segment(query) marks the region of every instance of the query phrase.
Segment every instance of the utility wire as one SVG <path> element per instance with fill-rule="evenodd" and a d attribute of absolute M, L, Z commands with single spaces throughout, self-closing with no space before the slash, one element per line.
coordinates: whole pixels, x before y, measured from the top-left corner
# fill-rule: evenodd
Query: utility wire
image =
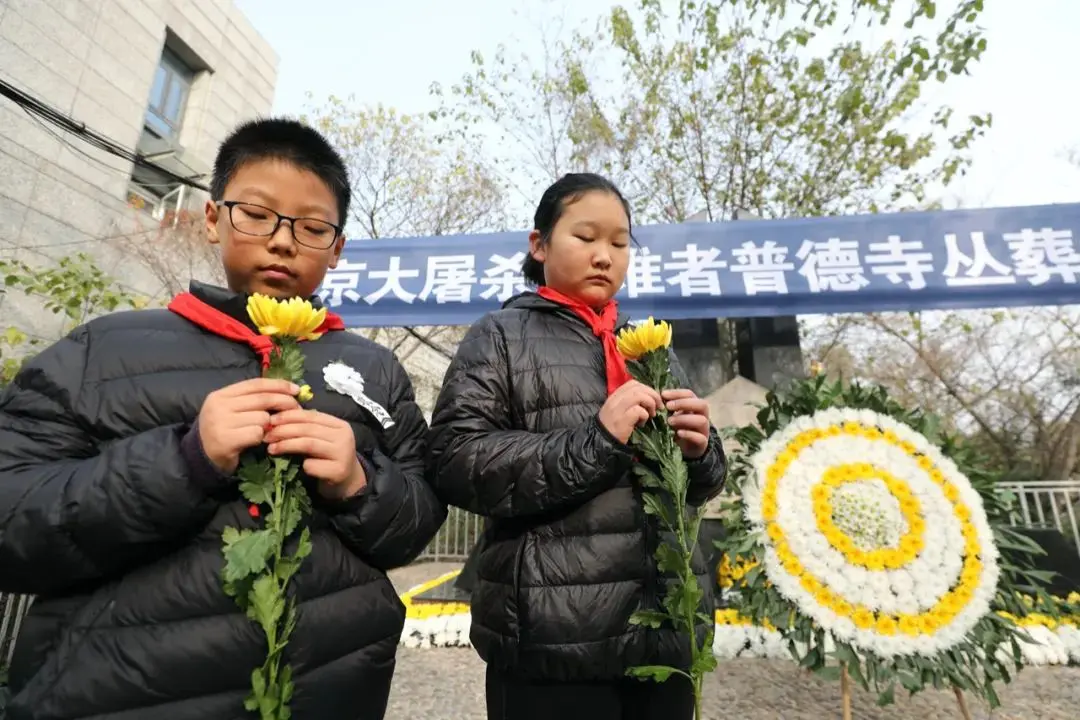
<path fill-rule="evenodd" d="M 162 174 L 173 181 L 209 193 L 208 187 L 191 178 L 181 176 L 149 160 L 140 153 L 127 149 L 105 136 L 89 128 L 82 123 L 0 79 L 0 95 L 7 98 L 33 117 L 42 119 L 58 128 L 74 135 L 88 144 L 116 157 Z"/>

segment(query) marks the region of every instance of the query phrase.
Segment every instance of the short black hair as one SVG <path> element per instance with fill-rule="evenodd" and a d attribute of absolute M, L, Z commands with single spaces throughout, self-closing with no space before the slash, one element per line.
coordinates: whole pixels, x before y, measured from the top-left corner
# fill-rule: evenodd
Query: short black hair
<path fill-rule="evenodd" d="M 347 221 L 351 195 L 348 173 L 343 159 L 322 134 L 313 128 L 298 121 L 284 118 L 266 118 L 246 122 L 235 129 L 222 144 L 216 156 L 210 190 L 212 200 L 221 202 L 227 184 L 241 167 L 250 162 L 268 159 L 284 160 L 301 169 L 312 172 L 326 184 L 336 198 L 339 212 L 338 224 L 343 227 Z"/>
<path fill-rule="evenodd" d="M 632 217 L 629 203 L 615 184 L 603 176 L 592 173 L 570 173 L 563 176 L 545 190 L 535 212 L 533 227 L 539 232 L 542 245 L 550 242 L 553 230 L 564 212 L 567 206 L 575 202 L 588 192 L 597 191 L 605 192 L 615 196 L 621 203 L 626 213 L 629 225 Z M 545 286 L 545 281 L 543 264 L 537 260 L 527 251 L 521 268 L 525 281 L 536 286 Z"/>

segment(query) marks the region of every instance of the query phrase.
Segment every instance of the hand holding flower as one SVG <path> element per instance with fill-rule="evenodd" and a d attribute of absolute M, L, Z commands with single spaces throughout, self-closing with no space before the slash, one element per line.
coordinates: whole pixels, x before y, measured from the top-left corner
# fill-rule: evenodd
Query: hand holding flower
<path fill-rule="evenodd" d="M 264 429 L 271 417 L 271 413 L 300 408 L 295 396 L 299 389 L 294 383 L 281 379 L 257 378 L 238 382 L 211 393 L 207 396 L 199 413 L 198 424 L 199 438 L 207 458 L 220 471 L 231 475 L 237 469 L 241 453 L 248 448 L 256 445 L 264 438 Z"/>
<path fill-rule="evenodd" d="M 265 437 L 270 455 L 298 455 L 305 456 L 302 467 L 305 473 L 319 481 L 320 494 L 329 499 L 343 499 L 355 495 L 365 487 L 367 482 L 366 475 L 357 455 L 354 434 L 348 422 L 336 417 L 313 410 L 295 409 L 273 415 L 270 421 L 271 429 Z"/>
<path fill-rule="evenodd" d="M 676 442 L 682 451 L 684 457 L 688 459 L 700 459 L 708 449 L 710 434 L 710 424 L 708 401 L 698 397 L 692 390 L 686 389 L 664 390 L 662 397 L 666 404 L 666 408 L 670 412 L 669 423 L 676 433 Z"/>

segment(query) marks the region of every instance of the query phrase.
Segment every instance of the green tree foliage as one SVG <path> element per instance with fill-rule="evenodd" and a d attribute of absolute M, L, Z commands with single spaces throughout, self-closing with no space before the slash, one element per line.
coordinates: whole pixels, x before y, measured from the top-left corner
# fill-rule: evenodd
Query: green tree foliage
<path fill-rule="evenodd" d="M 3 279 L 0 302 L 10 302 L 10 295 L 21 293 L 34 299 L 45 311 L 63 317 L 61 333 L 65 333 L 96 315 L 120 309 L 142 307 L 146 301 L 121 288 L 115 280 L 100 270 L 91 258 L 83 252 L 59 260 L 53 265 L 36 267 L 17 260 L 0 260 L 0 275 Z M 0 335 L 0 386 L 8 384 L 14 377 L 26 359 L 41 345 L 57 338 L 42 336 L 33 328 L 26 325 L 6 325 Z"/>
<path fill-rule="evenodd" d="M 702 212 L 708 220 L 730 219 L 737 208 L 765 217 L 809 216 L 928 206 L 936 190 L 967 168 L 971 143 L 989 127 L 990 116 L 955 117 L 951 108 L 928 101 L 932 88 L 968 71 L 987 47 L 978 24 L 981 0 L 959 2 L 942 18 L 936 3 L 920 0 L 912 4 L 875 0 L 681 0 L 677 3 L 643 0 L 632 6 L 616 6 L 593 33 L 576 32 L 547 42 L 543 59 L 515 56 L 504 46 L 490 60 L 474 52 L 472 71 L 453 87 L 434 89 L 442 99 L 441 117 L 464 121 L 484 131 L 509 155 L 499 164 L 529 196 L 559 173 L 583 168 L 611 175 L 631 196 L 644 221 L 681 221 Z"/>

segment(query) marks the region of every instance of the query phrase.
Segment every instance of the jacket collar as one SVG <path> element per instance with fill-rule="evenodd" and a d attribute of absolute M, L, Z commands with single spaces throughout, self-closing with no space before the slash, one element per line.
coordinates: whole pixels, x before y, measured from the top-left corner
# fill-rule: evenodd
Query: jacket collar
<path fill-rule="evenodd" d="M 571 319 L 575 322 L 585 324 L 578 316 L 566 308 L 541 296 L 534 292 L 528 291 L 512 297 L 502 304 L 503 309 L 514 308 L 556 313 Z M 630 317 L 620 310 L 617 316 L 616 328 L 620 328 L 630 323 Z"/>

